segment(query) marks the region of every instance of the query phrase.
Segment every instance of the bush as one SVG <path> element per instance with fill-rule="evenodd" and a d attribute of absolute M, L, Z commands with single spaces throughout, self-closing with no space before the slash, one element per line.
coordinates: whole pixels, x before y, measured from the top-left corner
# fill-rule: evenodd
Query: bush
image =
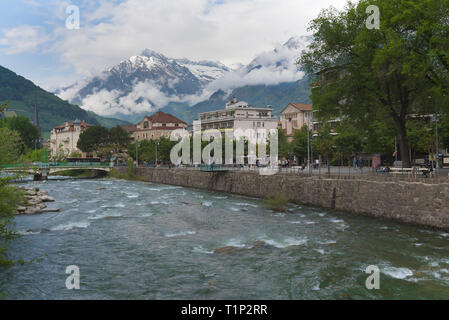
<path fill-rule="evenodd" d="M 13 262 L 7 259 L 5 255 L 7 248 L 7 244 L 12 240 L 17 237 L 17 235 L 12 228 L 13 226 L 13 216 L 16 211 L 18 206 L 25 201 L 25 196 L 23 191 L 19 188 L 8 185 L 10 178 L 0 178 L 0 266 L 11 265 Z"/>
<path fill-rule="evenodd" d="M 278 192 L 275 192 L 265 198 L 262 202 L 263 206 L 264 206 L 269 209 L 280 212 L 284 212 L 286 210 L 286 206 L 288 202 L 288 198 L 284 195 Z"/>

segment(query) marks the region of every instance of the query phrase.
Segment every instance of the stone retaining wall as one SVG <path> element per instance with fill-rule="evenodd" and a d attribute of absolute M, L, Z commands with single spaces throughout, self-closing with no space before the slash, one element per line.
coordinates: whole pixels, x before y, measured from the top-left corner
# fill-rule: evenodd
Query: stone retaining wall
<path fill-rule="evenodd" d="M 341 178 L 278 174 L 270 176 L 263 176 L 255 172 L 202 172 L 198 170 L 139 168 L 136 172 L 147 181 L 157 183 L 211 190 L 261 198 L 277 191 L 287 196 L 291 202 L 308 205 L 363 214 L 397 220 L 403 222 L 442 229 L 449 230 L 449 183 L 442 183 L 438 184 L 421 182 L 371 180 L 361 177 Z M 126 173 L 127 168 L 118 168 L 122 173 Z"/>

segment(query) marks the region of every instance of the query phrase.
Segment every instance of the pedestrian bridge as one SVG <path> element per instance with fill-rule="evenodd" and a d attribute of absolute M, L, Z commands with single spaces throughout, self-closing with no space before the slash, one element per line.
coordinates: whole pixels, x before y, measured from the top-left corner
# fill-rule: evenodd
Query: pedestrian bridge
<path fill-rule="evenodd" d="M 103 171 L 108 172 L 112 169 L 110 163 L 72 162 L 50 162 L 46 163 L 40 162 L 36 162 L 32 163 L 28 163 L 16 164 L 4 165 L 0 166 L 1 170 L 5 172 L 9 172 L 26 173 L 34 175 L 34 180 L 36 181 L 47 180 L 48 175 L 53 175 L 62 172 L 72 170 L 82 170 Z"/>

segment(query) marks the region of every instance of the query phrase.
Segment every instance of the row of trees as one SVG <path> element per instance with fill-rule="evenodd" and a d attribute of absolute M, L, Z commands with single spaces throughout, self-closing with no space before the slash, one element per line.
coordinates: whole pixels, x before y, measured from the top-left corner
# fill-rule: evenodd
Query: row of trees
<path fill-rule="evenodd" d="M 279 157 L 289 159 L 295 156 L 300 162 L 307 163 L 308 141 L 308 137 L 310 137 L 310 146 L 312 159 L 316 158 L 320 154 L 324 160 L 344 165 L 348 164 L 354 156 L 361 154 L 380 154 L 392 157 L 395 150 L 395 127 L 391 124 L 379 121 L 374 121 L 364 128 L 354 125 L 352 121 L 346 119 L 333 129 L 328 125 L 323 125 L 320 129 L 315 137 L 313 137 L 313 132 L 308 130 L 305 126 L 295 132 L 293 140 L 289 143 L 282 131 L 279 131 Z M 436 124 L 427 118 L 415 118 L 407 121 L 406 129 L 410 154 L 411 159 L 421 158 L 425 155 L 435 153 L 436 147 Z M 449 148 L 449 116 L 443 116 L 438 124 L 439 145 L 443 148 Z"/>
<path fill-rule="evenodd" d="M 336 117 L 344 117 L 351 120 L 352 124 L 359 129 L 367 128 L 378 122 L 393 128 L 397 137 L 401 158 L 405 167 L 410 165 L 410 145 L 416 137 L 409 135 L 408 126 L 412 115 L 448 114 L 449 98 L 449 8 L 449 0 L 361 0 L 356 4 L 348 3 L 345 9 L 341 11 L 331 8 L 322 11 L 318 17 L 311 22 L 310 29 L 313 33 L 313 40 L 308 50 L 303 53 L 299 61 L 312 79 L 312 100 L 319 119 L 323 121 Z M 380 10 L 380 29 L 369 29 L 366 25 L 367 15 L 366 10 L 369 5 L 376 5 Z"/>

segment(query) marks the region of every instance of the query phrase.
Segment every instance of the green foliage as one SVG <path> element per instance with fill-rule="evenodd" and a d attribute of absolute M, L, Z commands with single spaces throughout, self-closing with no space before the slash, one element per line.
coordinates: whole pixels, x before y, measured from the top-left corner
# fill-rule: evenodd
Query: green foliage
<path fill-rule="evenodd" d="M 110 119 L 101 117 L 88 112 L 75 105 L 61 99 L 55 95 L 40 88 L 30 81 L 5 68 L 0 66 L 0 102 L 10 99 L 9 105 L 11 110 L 30 119 L 33 119 L 35 103 L 38 106 L 40 123 L 43 135 L 47 136 L 51 129 L 67 121 L 71 121 L 77 119 L 83 120 L 92 125 L 100 124 L 108 127 L 114 125 L 127 123 L 116 119 Z"/>
<path fill-rule="evenodd" d="M 172 141 L 162 136 L 159 140 L 143 140 L 138 142 L 138 161 L 147 161 L 153 163 L 156 161 L 156 149 L 157 151 L 157 161 L 170 161 L 170 153 L 172 149 L 178 142 Z M 136 160 L 136 142 L 128 145 L 127 151 L 129 156 L 134 160 Z M 192 142 L 191 146 L 194 144 Z"/>
<path fill-rule="evenodd" d="M 73 151 L 75 152 L 70 153 L 69 157 L 72 158 L 80 158 L 82 156 L 79 152 Z"/>
<path fill-rule="evenodd" d="M 18 236 L 15 233 L 12 228 L 13 226 L 12 222 L 14 213 L 19 205 L 24 202 L 24 192 L 16 187 L 10 186 L 9 184 L 10 178 L 0 178 L 0 266 L 12 265 L 12 261 L 8 260 L 6 257 L 6 252 L 8 243 L 12 240 Z"/>
<path fill-rule="evenodd" d="M 311 133 L 307 126 L 303 126 L 300 130 L 296 130 L 293 139 L 291 143 L 291 147 L 295 156 L 299 159 L 303 159 L 305 164 L 306 163 L 308 148 L 308 139 L 312 140 L 312 131 Z M 310 147 L 311 149 L 311 144 Z"/>
<path fill-rule="evenodd" d="M 283 130 L 279 129 L 278 130 L 278 155 L 280 159 L 285 158 L 290 158 L 293 154 L 291 147 L 291 145 L 288 141 L 286 136 L 285 135 Z"/>
<path fill-rule="evenodd" d="M 361 153 L 363 150 L 364 145 L 363 144 L 364 132 L 355 127 L 349 123 L 344 122 L 340 124 L 336 129 L 337 134 L 334 138 L 334 141 L 336 149 L 335 160 L 349 159 L 352 156 Z"/>
<path fill-rule="evenodd" d="M 336 148 L 334 138 L 331 134 L 330 127 L 327 125 L 323 125 L 318 132 L 318 136 L 312 140 L 312 145 L 315 152 L 321 155 L 329 162 L 335 152 Z"/>
<path fill-rule="evenodd" d="M 19 158 L 22 151 L 22 142 L 19 133 L 16 131 L 11 130 L 7 128 L 0 128 L 0 164 L 7 164 L 16 162 Z"/>
<path fill-rule="evenodd" d="M 283 212 L 286 210 L 286 206 L 288 202 L 288 198 L 282 194 L 278 192 L 274 192 L 262 200 L 262 205 L 267 208 L 276 211 Z"/>
<path fill-rule="evenodd" d="M 33 125 L 27 117 L 23 116 L 17 116 L 15 117 L 8 118 L 0 120 L 0 127 L 2 127 L 19 132 L 20 136 L 25 147 L 31 149 L 35 147 L 35 143 L 39 140 L 40 134 L 38 128 Z"/>
<path fill-rule="evenodd" d="M 31 163 L 36 161 L 41 162 L 48 162 L 51 154 L 51 151 L 47 149 L 48 150 L 42 149 L 37 149 L 39 150 L 34 150 L 30 151 L 23 155 L 19 158 L 18 162 L 23 163 Z"/>
<path fill-rule="evenodd" d="M 349 3 L 341 13 L 335 9 L 323 10 L 317 18 L 311 22 L 310 29 L 314 31 L 314 39 L 307 53 L 303 54 L 300 61 L 308 73 L 314 77 L 314 88 L 312 92 L 312 100 L 320 119 L 345 116 L 354 121 L 366 126 L 375 121 L 386 121 L 394 124 L 404 166 L 409 166 L 409 151 L 406 121 L 408 115 L 415 113 L 432 113 L 447 106 L 449 70 L 448 65 L 449 31 L 447 25 L 447 17 L 449 13 L 449 1 L 421 0 L 412 1 L 406 0 L 362 0 L 355 4 Z M 370 30 L 364 25 L 367 18 L 366 9 L 371 4 L 381 8 L 380 30 Z M 434 35 L 436 29 L 438 34 Z"/>
<path fill-rule="evenodd" d="M 104 127 L 100 126 L 92 126 L 85 130 L 81 133 L 78 141 L 77 146 L 81 151 L 89 153 L 96 152 L 99 156 L 106 157 L 110 157 L 112 154 L 120 152 L 122 149 L 126 149 L 127 146 L 131 140 L 129 133 L 119 126 L 108 130 Z"/>

